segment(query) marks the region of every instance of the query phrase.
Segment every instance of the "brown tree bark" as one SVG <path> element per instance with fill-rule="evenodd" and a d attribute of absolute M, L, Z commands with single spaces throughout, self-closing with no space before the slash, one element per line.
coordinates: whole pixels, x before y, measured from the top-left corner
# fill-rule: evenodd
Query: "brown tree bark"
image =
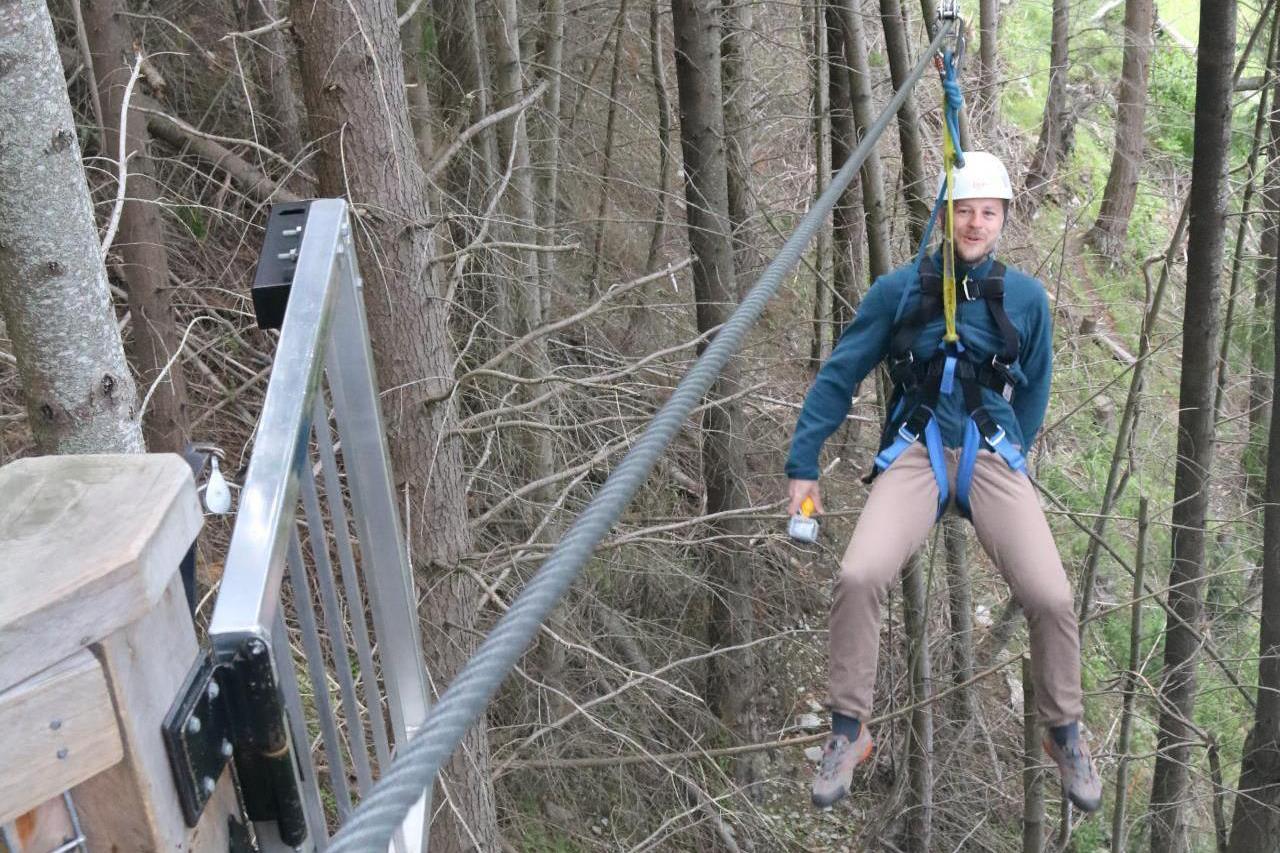
<path fill-rule="evenodd" d="M 806 29 L 810 39 L 811 131 L 815 169 L 814 198 L 819 198 L 831 181 L 831 163 L 829 151 L 830 125 L 830 93 L 825 6 L 825 0 L 805 0 L 803 7 L 806 18 Z M 815 278 L 813 294 L 812 335 L 810 343 L 809 370 L 817 372 L 825 355 L 824 333 L 831 320 L 832 303 L 829 294 L 833 286 L 831 272 L 831 230 L 825 221 L 816 234 L 814 259 Z"/>
<path fill-rule="evenodd" d="M 833 247 L 832 252 L 831 327 L 831 348 L 835 346 L 846 325 L 851 321 L 861 296 L 864 271 L 863 239 L 865 232 L 865 221 L 861 215 L 861 177 L 856 177 L 842 193 L 832 215 Z M 827 45 L 830 115 L 830 161 L 833 172 L 843 165 L 857 145 L 851 97 L 850 76 L 845 59 L 845 32 L 838 9 L 824 1 Z"/>
<path fill-rule="evenodd" d="M 932 669 L 929 648 L 926 580 L 922 556 L 918 554 L 910 559 L 902 574 L 904 629 L 908 639 L 909 670 L 913 708 L 910 718 L 908 753 L 908 771 L 911 778 L 906 820 L 908 853 L 928 853 L 931 844 L 933 804 L 933 748 Z"/>
<path fill-rule="evenodd" d="M 433 161 L 437 150 L 434 106 L 431 99 L 429 51 L 422 33 L 425 22 L 429 20 L 429 10 L 420 6 L 413 13 L 410 19 L 401 26 L 400 31 L 406 86 L 406 97 L 420 163 L 425 166 Z M 429 191 L 429 202 L 434 207 L 440 205 L 439 195 Z"/>
<path fill-rule="evenodd" d="M 922 148 L 919 133 L 919 116 L 914 97 L 907 97 L 899 111 L 897 121 L 901 154 L 901 182 L 907 202 L 909 233 L 913 247 L 919 243 L 932 206 L 932 184 L 925 175 Z M 885 38 L 893 87 L 896 91 L 903 86 L 913 64 L 900 0 L 879 0 L 880 15 Z"/>
<path fill-rule="evenodd" d="M 999 21 L 999 0 L 979 0 L 979 23 L 980 43 L 977 82 L 976 102 L 981 111 L 989 114 L 999 101 L 998 35 Z"/>
<path fill-rule="evenodd" d="M 102 153 L 113 160 L 118 159 L 123 132 L 127 172 L 126 193 L 112 250 L 119 258 L 131 316 L 131 334 L 125 345 L 143 392 L 155 385 L 143 418 L 144 439 L 151 452 L 181 452 L 189 439 L 185 384 L 180 357 L 175 359 L 181 340 L 173 310 L 167 244 L 161 213 L 161 191 L 155 180 L 150 156 L 146 117 L 131 103 L 123 130 L 120 123 L 125 92 L 135 61 L 134 41 L 124 0 L 96 0 L 83 4 L 86 26 L 105 123 Z M 111 167 L 119 177 L 120 171 L 118 162 Z"/>
<path fill-rule="evenodd" d="M 393 0 L 369 0 L 357 6 L 340 0 L 319 0 L 294 7 L 292 17 L 301 48 L 301 66 L 312 137 L 321 141 L 316 166 L 322 195 L 346 195 L 360 213 L 356 232 L 366 284 L 364 292 L 380 386 L 395 390 L 383 399 L 392 463 L 408 503 L 406 523 L 423 594 L 423 631 L 435 684 L 446 685 L 477 645 L 473 587 L 450 568 L 469 548 L 461 442 L 446 431 L 452 403 L 445 391 L 452 375 L 454 354 L 447 330 L 447 306 L 430 261 L 436 250 L 428 199 L 407 109 L 396 8 Z M 432 834 L 432 851 L 496 850 L 497 835 L 486 728 L 482 723 L 469 733 L 443 774 L 450 804 L 437 803 Z"/>
<path fill-rule="evenodd" d="M 1152 30 L 1154 15 L 1153 0 L 1126 0 L 1124 23 L 1124 49 L 1121 75 L 1117 91 L 1116 138 L 1111 166 L 1097 220 L 1086 236 L 1089 241 L 1104 254 L 1115 257 L 1123 250 L 1129 220 L 1135 201 L 1145 141 L 1144 128 L 1149 69 L 1153 42 Z"/>
<path fill-rule="evenodd" d="M 598 294 L 600 285 L 599 278 L 605 243 L 606 215 L 611 189 L 617 114 L 619 106 L 619 87 L 621 78 L 623 41 L 626 30 L 627 0 L 620 0 L 612 29 L 613 42 L 611 71 L 606 108 L 605 135 L 600 173 L 600 189 L 596 218 L 596 229 L 592 255 L 592 267 L 588 281 L 592 296 Z"/>
<path fill-rule="evenodd" d="M 1066 145 L 1073 123 L 1068 102 L 1066 85 L 1069 67 L 1069 0 L 1053 0 L 1053 9 L 1049 77 L 1049 85 L 1038 143 L 1024 180 L 1024 190 L 1014 201 L 1020 216 L 1029 217 L 1036 211 L 1057 171 L 1058 165 L 1065 152 Z"/>
<path fill-rule="evenodd" d="M 1123 698 L 1119 732 L 1115 751 L 1118 757 L 1114 787 L 1115 797 L 1112 812 L 1112 835 L 1111 846 L 1114 853 L 1123 853 L 1127 839 L 1126 815 L 1128 766 L 1131 760 L 1129 753 L 1140 663 L 1142 630 L 1142 614 L 1148 526 L 1148 500 L 1145 496 L 1139 499 L 1138 530 L 1134 563 L 1135 570 L 1131 609 L 1128 666 L 1122 677 Z"/>
<path fill-rule="evenodd" d="M 1035 691 L 1029 655 L 1024 653 L 1021 662 L 1024 716 L 1023 781 L 1024 802 L 1022 824 L 1022 853 L 1041 853 L 1044 849 L 1044 826 L 1045 822 L 1043 753 L 1041 729 L 1035 709 Z"/>
<path fill-rule="evenodd" d="M 723 324 L 735 303 L 736 283 L 728 206 L 721 92 L 719 0 L 672 0 L 689 244 L 694 258 L 692 269 L 698 330 L 705 333 Z M 714 650 L 748 643 L 753 635 L 753 564 L 747 545 L 747 522 L 733 515 L 710 522 L 708 533 L 717 539 L 702 550 L 709 589 L 707 643 Z M 702 467 L 706 488 L 706 512 L 715 515 L 750 506 L 745 484 L 745 426 L 739 403 L 731 401 L 708 407 L 702 421 Z M 706 693 L 708 707 L 734 735 L 745 741 L 751 738 L 750 704 L 755 691 L 755 666 L 753 650 L 745 648 L 713 656 L 709 662 Z M 710 399 L 729 398 L 740 386 L 740 368 L 731 360 L 709 393 Z M 746 758 L 734 764 L 735 781 L 744 785 L 754 780 L 754 765 Z"/>
<path fill-rule="evenodd" d="M 1272 96 L 1267 117 L 1268 136 L 1266 150 L 1266 164 L 1262 185 L 1263 221 L 1259 244 L 1252 312 L 1248 326 L 1249 376 L 1248 415 L 1250 440 L 1242 455 L 1242 466 L 1246 473 L 1246 495 L 1251 505 L 1260 504 L 1265 486 L 1259 474 L 1265 466 L 1264 454 L 1255 446 L 1268 434 L 1272 415 L 1271 400 L 1274 386 L 1270 364 L 1274 348 L 1274 326 L 1271 320 L 1271 307 L 1275 297 L 1277 279 L 1280 274 L 1280 263 L 1276 259 L 1280 252 L 1280 126 L 1280 49 L 1271 54 Z"/>
<path fill-rule="evenodd" d="M 970 720 L 975 717 L 976 701 L 974 687 L 970 684 L 975 670 L 975 643 L 972 593 L 966 548 L 967 542 L 967 531 L 963 521 L 955 516 L 947 516 L 942 521 L 948 585 L 952 656 L 952 681 L 958 688 L 954 696 L 954 705 L 957 719 Z"/>
<path fill-rule="evenodd" d="M 555 245 L 557 228 L 560 179 L 561 126 L 560 119 L 565 21 L 564 0 L 547 0 L 543 14 L 543 26 L 540 50 L 543 65 L 542 74 L 547 83 L 545 101 L 535 113 L 540 142 L 534 155 L 539 159 L 537 223 L 540 229 L 539 240 L 543 246 Z M 543 289 L 541 314 L 545 317 L 547 313 L 546 288 L 554 287 L 557 269 L 555 252 L 539 252 L 538 257 L 538 279 Z"/>
<path fill-rule="evenodd" d="M 1158 747 L 1151 796 L 1151 853 L 1185 849 L 1186 838 L 1185 811 L 1189 791 L 1190 721 L 1195 708 L 1198 641 L 1192 628 L 1200 624 L 1205 553 L 1205 519 L 1213 457 L 1213 393 L 1227 196 L 1225 191 L 1232 99 L 1232 79 L 1236 42 L 1236 0 L 1201 6 L 1189 230 L 1179 406 L 1179 423 L 1174 494 L 1169 604 L 1182 621 L 1170 624 L 1165 633 L 1164 671 L 1160 690 Z"/>
<path fill-rule="evenodd" d="M 250 58 L 254 77 L 261 91 L 261 100 L 255 107 L 259 114 L 268 118 L 266 129 L 268 142 L 277 152 L 288 158 L 295 158 L 302 150 L 301 119 L 297 86 L 289 60 L 292 53 L 285 28 L 273 28 L 256 37 L 251 45 Z M 281 18 L 284 14 L 276 0 L 237 0 L 237 15 L 244 30 L 256 29 Z"/>
<path fill-rule="evenodd" d="M 721 40 L 722 84 L 726 141 L 728 207 L 735 250 L 735 270 L 738 280 L 737 293 L 740 299 L 755 281 L 761 265 L 761 256 L 754 231 L 756 208 L 752 178 L 754 155 L 753 123 L 751 106 L 754 99 L 755 87 L 751 63 L 754 9 L 759 0 L 722 0 L 723 36 Z"/>
<path fill-rule="evenodd" d="M 47 7 L 37 0 L 17 0 L 0 5 L 0 199 L 0 312 L 15 349 L 19 380 L 37 450 L 41 453 L 140 452 L 145 448 L 137 414 L 138 400 L 116 323 L 66 85 Z"/>
<path fill-rule="evenodd" d="M 871 87 L 871 74 L 861 12 L 857 0 L 838 0 L 837 10 L 844 37 L 843 43 L 845 67 L 849 76 L 850 98 L 856 131 L 859 138 L 870 128 L 875 118 Z M 877 151 L 873 149 L 861 167 L 862 201 L 865 218 L 869 271 L 872 279 L 885 274 L 892 268 L 889 239 L 883 165 Z M 837 164 L 833 157 L 833 168 L 843 166 L 843 159 Z"/>
<path fill-rule="evenodd" d="M 522 115 L 498 124 L 498 139 L 501 156 L 512 163 L 512 176 L 503 207 L 508 213 L 509 226 L 504 231 L 522 246 L 531 247 L 537 244 L 537 207 L 527 118 Z M 543 325 L 543 288 L 535 250 L 531 248 L 512 249 L 503 294 L 498 298 L 500 326 L 514 339 L 519 339 Z M 495 0 L 495 14 L 492 19 L 491 41 L 494 58 L 495 107 L 500 110 L 518 104 L 525 96 L 524 60 L 521 54 L 519 6 L 517 0 Z M 520 438 L 526 461 L 525 471 L 530 481 L 543 481 L 553 473 L 554 463 L 551 432 L 535 429 L 522 431 Z M 540 337 L 518 350 L 515 368 L 518 374 L 529 379 L 539 379 L 551 373 L 545 337 Z M 531 399 L 541 392 L 540 386 L 530 384 L 522 387 L 524 399 Z M 535 494 L 538 503 L 551 504 L 551 486 Z M 527 522 L 531 528 L 537 526 L 542 510 L 533 506 Z M 546 418 L 551 406 L 541 405 L 532 413 L 535 419 Z"/>
<path fill-rule="evenodd" d="M 475 0 L 431 0 L 431 25 L 436 44 L 433 93 L 439 121 L 449 132 L 458 133 L 490 113 L 489 68 L 477 19 Z M 455 202 L 470 210 L 483 210 L 485 194 L 495 180 L 500 168 L 495 128 L 491 127 L 482 131 L 469 146 L 474 155 L 451 166 L 447 173 L 446 188 Z"/>
<path fill-rule="evenodd" d="M 655 207 L 655 217 L 645 264 L 645 273 L 653 272 L 658 262 L 661 245 L 664 238 L 667 215 L 667 194 L 670 181 L 672 114 L 667 88 L 666 67 L 666 56 L 662 41 L 661 0 L 652 0 L 650 8 L 649 28 L 651 69 L 658 115 L 658 150 L 657 197 Z"/>
<path fill-rule="evenodd" d="M 1231 853 L 1271 849 L 1280 835 L 1280 735 L 1280 421 L 1271 402 L 1266 459 L 1266 476 L 1261 495 L 1263 508 L 1263 540 L 1261 574 L 1262 598 L 1260 616 L 1258 690 L 1254 722 L 1245 744 L 1228 848 Z M 1273 289 L 1275 272 L 1280 266 L 1280 248 L 1276 239 L 1277 217 L 1276 198 L 1280 193 L 1280 170 L 1274 161 L 1280 142 L 1280 97 L 1274 97 L 1267 120 L 1270 127 L 1269 157 L 1264 190 L 1267 206 L 1261 274 L 1258 286 L 1262 290 L 1265 277 Z M 1273 347 L 1272 382 L 1280 375 L 1280 348 Z M 1280 96 L 1280 81 L 1273 81 L 1274 96 Z M 1280 300 L 1271 300 L 1274 310 L 1280 309 Z M 1280 324 L 1273 314 L 1272 328 L 1280 328 Z"/>

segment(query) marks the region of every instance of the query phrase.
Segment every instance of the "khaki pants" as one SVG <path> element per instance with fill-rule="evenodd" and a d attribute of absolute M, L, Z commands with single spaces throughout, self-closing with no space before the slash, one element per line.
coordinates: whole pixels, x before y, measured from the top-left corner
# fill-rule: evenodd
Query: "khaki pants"
<path fill-rule="evenodd" d="M 1012 470 L 998 454 L 983 450 L 978 455 L 970 489 L 970 505 L 977 536 L 1024 610 L 1030 629 L 1031 657 L 1037 707 L 1042 723 L 1052 726 L 1082 719 L 1078 630 L 1073 597 L 1051 533 L 1029 478 Z M 938 490 L 925 446 L 916 442 L 876 479 L 843 559 L 837 580 L 830 624 L 830 709 L 864 720 L 870 717 L 876 675 L 882 605 L 888 588 L 912 554 L 922 546 L 935 522 Z M 946 450 L 953 496 L 959 449 Z"/>

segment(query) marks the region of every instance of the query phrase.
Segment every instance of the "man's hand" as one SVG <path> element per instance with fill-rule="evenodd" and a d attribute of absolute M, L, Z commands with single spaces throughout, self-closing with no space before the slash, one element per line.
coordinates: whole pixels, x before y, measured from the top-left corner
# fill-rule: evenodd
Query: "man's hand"
<path fill-rule="evenodd" d="M 814 505 L 816 513 L 820 514 L 824 512 L 820 494 L 818 481 L 813 480 L 790 479 L 789 484 L 789 491 L 790 501 L 788 515 L 794 515 L 798 513 L 806 497 L 811 499 Z"/>

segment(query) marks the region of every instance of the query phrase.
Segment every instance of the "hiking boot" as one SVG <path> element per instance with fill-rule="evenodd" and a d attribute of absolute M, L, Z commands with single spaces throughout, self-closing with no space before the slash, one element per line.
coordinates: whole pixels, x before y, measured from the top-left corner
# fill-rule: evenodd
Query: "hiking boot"
<path fill-rule="evenodd" d="M 812 803 L 819 808 L 829 807 L 849 793 L 855 768 L 870 756 L 874 744 L 865 725 L 860 727 L 857 738 L 851 742 L 846 735 L 830 735 L 824 747 L 821 763 L 812 785 Z"/>
<path fill-rule="evenodd" d="M 1084 812 L 1091 813 L 1097 811 L 1101 804 L 1102 788 L 1101 781 L 1096 770 L 1086 740 L 1078 735 L 1069 739 L 1064 746 L 1059 746 L 1051 735 L 1044 742 L 1044 750 L 1058 765 L 1063 792 L 1075 806 Z"/>

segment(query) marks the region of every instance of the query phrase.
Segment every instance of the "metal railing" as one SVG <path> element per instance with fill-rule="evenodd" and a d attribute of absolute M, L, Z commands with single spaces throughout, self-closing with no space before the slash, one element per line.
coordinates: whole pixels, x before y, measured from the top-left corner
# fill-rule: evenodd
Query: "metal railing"
<path fill-rule="evenodd" d="M 423 661 L 412 578 L 395 497 L 347 207 L 343 200 L 317 200 L 292 211 L 302 243 L 287 255 L 297 258 L 284 321 L 210 628 L 215 659 L 232 667 L 256 659 L 261 677 L 242 678 L 247 712 L 257 716 L 258 735 L 248 738 L 257 755 L 243 756 L 244 742 L 235 746 L 242 790 L 259 784 L 273 773 L 292 776 L 289 802 L 248 809 L 262 850 L 325 849 L 331 831 L 341 825 L 419 727 L 427 711 L 427 676 Z M 422 851 L 426 845 L 425 799 L 420 799 L 404 818 L 393 842 L 397 850 Z"/>

